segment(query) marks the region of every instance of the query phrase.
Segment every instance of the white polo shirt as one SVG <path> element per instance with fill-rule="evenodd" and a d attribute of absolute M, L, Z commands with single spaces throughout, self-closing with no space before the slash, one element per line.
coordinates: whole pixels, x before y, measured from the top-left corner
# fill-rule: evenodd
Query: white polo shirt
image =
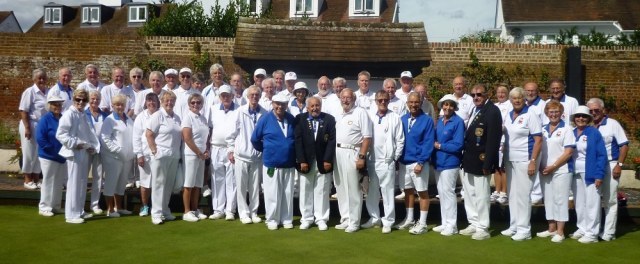
<path fill-rule="evenodd" d="M 304 106 L 303 104 L 301 107 L 301 109 L 297 101 L 298 100 L 292 99 L 288 105 L 287 111 L 295 117 L 299 114 L 308 112 L 307 111 L 306 106 L 306 101 Z"/>
<path fill-rule="evenodd" d="M 64 99 L 62 111 L 64 112 L 70 108 L 73 104 L 73 89 L 65 90 L 61 88 L 59 83 L 56 83 L 55 85 L 50 88 L 47 94 L 48 96 L 52 96 L 54 95 L 59 97 L 62 99 Z M 104 101 L 104 96 L 102 96 L 102 101 Z"/>
<path fill-rule="evenodd" d="M 570 124 L 570 116 L 576 112 L 579 105 L 577 99 L 568 95 L 564 94 L 559 100 L 561 104 L 562 104 L 564 108 L 564 112 L 561 117 L 565 122 L 566 124 Z M 544 106 L 542 110 L 542 111 L 544 115 Z M 549 102 L 550 98 L 545 102 Z"/>
<path fill-rule="evenodd" d="M 131 87 L 125 87 L 119 88 L 113 83 L 102 88 L 101 93 L 101 97 L 102 95 L 101 101 L 99 107 L 104 110 L 111 112 L 112 110 L 111 108 L 112 100 L 116 95 L 121 94 L 125 95 L 127 98 L 127 102 L 125 106 L 125 114 L 130 110 L 128 109 L 133 109 L 135 101 L 135 95 Z"/>
<path fill-rule="evenodd" d="M 237 114 L 233 112 L 235 112 L 238 106 L 234 103 L 232 103 L 231 108 L 225 111 L 223 105 L 224 104 L 217 104 L 212 107 L 210 112 L 209 125 L 212 129 L 211 136 L 211 142 L 212 146 L 221 147 L 227 148 L 227 140 L 233 135 L 235 131 L 235 127 L 231 124 L 237 121 Z"/>
<path fill-rule="evenodd" d="M 206 151 L 206 145 L 209 134 L 209 126 L 207 120 L 200 114 L 193 113 L 191 110 L 185 113 L 181 123 L 181 128 L 192 128 L 192 137 L 195 144 L 198 148 L 201 153 Z M 188 147 L 186 143 L 184 145 L 184 156 L 196 156 L 196 153 Z"/>
<path fill-rule="evenodd" d="M 354 93 L 356 97 L 356 99 L 355 106 L 358 107 L 362 108 L 368 111 L 369 111 L 372 106 L 376 106 L 374 101 L 375 97 L 374 92 L 372 92 L 370 88 L 366 94 L 364 94 L 359 90 Z"/>
<path fill-rule="evenodd" d="M 258 103 L 258 104 L 268 112 L 272 110 L 272 100 L 263 95 L 265 94 L 263 92 L 263 94 Z"/>
<path fill-rule="evenodd" d="M 550 131 L 549 124 L 545 125 L 542 130 L 543 142 L 541 152 L 541 167 L 546 167 L 554 164 L 559 157 L 563 154 L 566 148 L 575 148 L 576 144 L 575 137 L 573 131 L 573 129 L 562 121 L 560 122 L 554 131 Z M 568 163 L 566 163 L 556 170 L 557 173 L 570 173 Z"/>
<path fill-rule="evenodd" d="M 342 108 L 340 100 L 337 94 L 330 92 L 325 96 L 323 97 L 318 94 L 315 94 L 314 97 L 320 98 L 322 103 L 321 110 L 321 111 L 329 114 L 335 117 L 338 114 L 342 111 Z"/>
<path fill-rule="evenodd" d="M 504 123 L 509 112 L 513 111 L 513 107 L 509 99 L 504 102 L 495 102 L 494 105 L 496 105 L 499 109 L 501 113 L 503 123 Z"/>
<path fill-rule="evenodd" d="M 196 88 L 190 87 L 189 89 L 185 89 L 180 86 L 176 89 L 172 91 L 176 94 L 176 102 L 174 107 L 174 111 L 181 119 L 185 116 L 187 112 L 190 112 L 189 108 L 189 104 L 188 100 L 191 94 L 200 93 Z"/>
<path fill-rule="evenodd" d="M 144 107 L 146 100 L 147 93 L 148 94 L 153 93 L 153 90 L 151 88 L 140 91 L 135 97 L 134 110 L 134 114 L 137 115 L 144 111 Z M 162 95 L 167 91 L 165 90 L 161 89 L 157 99 L 161 100 L 162 99 Z"/>
<path fill-rule="evenodd" d="M 529 107 L 525 106 L 514 120 L 512 111 L 508 113 L 506 121 L 504 122 L 505 150 L 504 157 L 509 161 L 527 161 L 531 159 L 534 142 L 533 136 L 541 136 L 542 130 L 542 126 L 538 117 Z"/>
<path fill-rule="evenodd" d="M 413 86 L 410 91 L 406 93 L 402 90 L 402 88 L 396 90 L 395 95 L 395 97 L 400 99 L 401 100 L 406 103 L 408 96 L 412 91 L 413 93 Z"/>
<path fill-rule="evenodd" d="M 180 155 L 182 139 L 181 126 L 181 120 L 179 116 L 174 113 L 173 117 L 169 116 L 162 106 L 160 109 L 150 116 L 145 128 L 153 132 L 154 136 L 155 136 L 156 150 L 155 158 L 167 157 L 171 157 L 175 159 L 179 159 Z"/>
<path fill-rule="evenodd" d="M 406 103 L 407 102 L 403 101 L 397 97 L 393 97 L 395 98 L 391 99 L 388 105 L 388 109 L 392 111 L 398 115 L 398 116 L 402 116 L 408 113 Z M 370 109 L 369 112 L 370 116 L 375 115 L 378 111 L 378 109 L 377 104 L 373 104 Z"/>
<path fill-rule="evenodd" d="M 586 166 L 587 144 L 587 137 L 583 132 L 583 134 L 579 136 L 576 140 L 576 149 L 573 155 L 573 157 L 575 160 L 575 169 L 574 173 L 584 173 L 586 170 Z"/>
<path fill-rule="evenodd" d="M 35 84 L 27 89 L 22 93 L 21 99 L 19 105 L 19 111 L 26 112 L 30 119 L 33 124 L 37 123 L 43 115 L 47 113 L 46 107 L 47 103 L 47 93 L 48 91 L 45 87 L 45 91 L 43 93 Z M 34 136 L 36 131 L 33 131 Z"/>
<path fill-rule="evenodd" d="M 373 125 L 367 113 L 364 109 L 355 106 L 347 113 L 342 112 L 336 116 L 336 141 L 337 143 L 354 145 L 361 144 L 364 138 L 371 138 L 373 134 Z"/>
<path fill-rule="evenodd" d="M 604 140 L 608 158 L 609 161 L 617 161 L 619 157 L 619 151 L 620 147 L 630 144 L 623 129 L 619 122 L 606 116 L 605 116 L 601 122 L 599 126 L 596 126 L 602 135 Z"/>
<path fill-rule="evenodd" d="M 542 98 L 538 96 L 532 103 L 526 102 L 529 107 L 529 109 L 535 111 L 541 121 L 542 125 L 547 125 L 545 124 L 549 123 L 548 117 L 544 114 L 544 109 L 546 105 L 546 101 L 542 100 Z M 566 124 L 570 124 L 571 123 L 566 123 L 566 120 L 565 122 Z M 565 120 L 564 118 L 561 119 Z"/>
<path fill-rule="evenodd" d="M 76 87 L 78 88 L 76 89 L 83 89 L 89 93 L 93 91 L 98 91 L 100 92 L 105 85 L 103 82 L 99 81 L 97 86 L 95 86 L 86 79 Z"/>

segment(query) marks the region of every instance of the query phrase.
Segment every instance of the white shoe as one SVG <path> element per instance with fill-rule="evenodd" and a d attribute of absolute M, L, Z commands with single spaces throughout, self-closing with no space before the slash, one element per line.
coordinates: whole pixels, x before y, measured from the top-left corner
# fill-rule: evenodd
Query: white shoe
<path fill-rule="evenodd" d="M 421 223 L 416 223 L 409 231 L 409 233 L 416 235 L 423 234 L 427 232 L 428 230 L 426 225 Z"/>
<path fill-rule="evenodd" d="M 319 221 L 315 224 L 317 225 L 319 230 L 321 231 L 325 231 L 328 230 L 328 227 L 325 221 Z"/>
<path fill-rule="evenodd" d="M 75 224 L 81 224 L 85 222 L 85 220 L 81 218 L 73 218 L 69 219 L 66 219 L 66 223 Z"/>
<path fill-rule="evenodd" d="M 498 203 L 502 205 L 506 205 L 508 202 L 508 198 L 505 193 L 505 195 L 500 195 L 497 200 Z"/>
<path fill-rule="evenodd" d="M 37 183 L 36 184 L 37 189 L 41 189 L 42 185 L 42 182 L 41 181 Z"/>
<path fill-rule="evenodd" d="M 226 216 L 225 215 L 225 214 L 221 212 L 215 212 L 208 217 L 208 218 L 212 220 L 216 220 L 221 219 Z"/>
<path fill-rule="evenodd" d="M 499 197 L 499 193 L 496 191 L 494 191 L 490 196 L 490 202 L 496 202 Z"/>
<path fill-rule="evenodd" d="M 240 220 L 241 223 L 244 224 L 249 224 L 253 223 L 251 219 L 252 218 L 246 217 L 241 217 Z"/>
<path fill-rule="evenodd" d="M 516 233 L 515 235 L 511 236 L 511 239 L 515 241 L 522 241 L 531 239 L 531 234 L 529 233 Z"/>
<path fill-rule="evenodd" d="M 255 215 L 251 216 L 251 221 L 254 223 L 258 223 L 262 222 L 262 220 L 258 215 Z"/>
<path fill-rule="evenodd" d="M 310 223 L 306 221 L 302 221 L 299 227 L 299 229 L 304 230 L 306 230 L 310 228 Z"/>
<path fill-rule="evenodd" d="M 607 234 L 604 234 L 600 235 L 600 238 L 605 241 L 611 241 L 616 239 L 615 235 Z"/>
<path fill-rule="evenodd" d="M 563 241 L 566 238 L 564 237 L 566 236 L 557 234 L 552 237 L 551 241 L 555 243 L 559 243 Z"/>
<path fill-rule="evenodd" d="M 40 210 L 39 213 L 39 215 L 47 217 L 51 217 L 55 215 L 54 214 L 52 211 L 44 210 Z"/>
<path fill-rule="evenodd" d="M 483 230 L 479 229 L 481 230 L 476 230 L 476 232 L 470 237 L 474 240 L 485 240 L 489 238 L 490 238 L 490 234 L 487 231 Z"/>
<path fill-rule="evenodd" d="M 278 225 L 275 223 L 268 223 L 267 226 L 268 229 L 271 230 L 276 230 L 278 229 Z"/>
<path fill-rule="evenodd" d="M 578 242 L 586 244 L 589 243 L 597 243 L 598 241 L 597 237 L 587 235 L 583 235 L 579 240 L 578 238 Z"/>
<path fill-rule="evenodd" d="M 203 188 L 202 195 L 204 197 L 209 197 L 212 193 L 212 192 L 209 186 L 207 185 L 206 184 Z"/>
<path fill-rule="evenodd" d="M 170 214 L 165 214 L 163 215 L 163 219 L 166 221 L 172 221 L 176 219 L 177 218 L 173 215 L 169 213 Z"/>
<path fill-rule="evenodd" d="M 501 230 L 501 234 L 504 236 L 512 237 L 513 236 L 516 234 L 516 231 L 510 229 L 506 229 L 502 231 Z"/>
<path fill-rule="evenodd" d="M 293 229 L 293 227 L 294 227 L 292 223 L 285 223 L 284 225 L 283 223 L 283 228 L 288 229 Z"/>
<path fill-rule="evenodd" d="M 206 214 L 202 213 L 203 212 L 199 209 L 195 211 L 193 212 L 195 212 L 195 216 L 200 220 L 204 220 L 208 218 Z"/>
<path fill-rule="evenodd" d="M 550 232 L 547 230 L 544 231 L 536 233 L 537 238 L 538 237 L 545 238 L 551 237 L 556 235 L 557 233 L 556 231 Z"/>
<path fill-rule="evenodd" d="M 403 200 L 405 198 L 405 194 L 403 190 L 399 195 L 395 196 L 395 199 L 399 200 Z"/>
<path fill-rule="evenodd" d="M 477 232 L 477 230 L 475 226 L 469 225 L 468 227 L 460 231 L 459 234 L 467 236 L 471 236 Z"/>
<path fill-rule="evenodd" d="M 137 181 L 135 181 L 135 186 L 136 188 L 140 188 L 141 186 L 141 184 L 139 180 Z"/>
<path fill-rule="evenodd" d="M 416 223 L 412 220 L 406 219 L 399 224 L 394 227 L 395 229 L 402 230 L 409 228 L 415 224 Z"/>
<path fill-rule="evenodd" d="M 439 225 L 435 227 L 432 230 L 432 231 L 440 233 L 441 232 L 445 229 L 445 226 L 443 225 Z"/>
<path fill-rule="evenodd" d="M 382 228 L 382 232 L 383 234 L 387 234 L 391 233 L 391 228 L 392 230 L 391 226 L 383 226 Z"/>
<path fill-rule="evenodd" d="M 345 220 L 345 222 L 343 222 L 335 226 L 335 229 L 342 230 L 346 230 L 344 229 L 348 228 L 348 224 Z"/>
<path fill-rule="evenodd" d="M 195 214 L 193 211 L 189 211 L 191 212 L 184 213 L 182 217 L 182 220 L 189 222 L 198 222 L 199 220 L 199 219 Z"/>
<path fill-rule="evenodd" d="M 543 202 L 542 198 L 538 198 L 540 199 L 532 199 L 531 204 L 532 205 L 539 205 L 543 204 Z"/>
<path fill-rule="evenodd" d="M 102 214 L 104 212 L 100 207 L 96 206 L 92 208 L 93 214 L 98 215 Z"/>
<path fill-rule="evenodd" d="M 455 228 L 446 228 L 440 232 L 441 235 L 446 236 L 451 236 L 458 233 L 457 229 Z"/>
<path fill-rule="evenodd" d="M 572 235 L 571 233 L 570 238 L 578 240 L 577 239 L 583 238 L 582 237 L 584 236 L 584 232 L 580 231 L 582 230 L 579 230 L 575 231 Z"/>
<path fill-rule="evenodd" d="M 93 214 L 89 213 L 83 212 L 81 216 L 79 216 L 83 219 L 88 219 L 93 217 Z"/>
<path fill-rule="evenodd" d="M 227 221 L 231 221 L 235 220 L 235 214 L 231 213 L 226 213 L 225 220 Z"/>
<path fill-rule="evenodd" d="M 358 231 L 360 229 L 356 226 L 350 226 L 346 228 L 345 231 L 347 233 L 353 233 Z"/>
<path fill-rule="evenodd" d="M 152 222 L 154 225 L 158 225 L 163 224 L 163 222 L 162 218 L 158 217 L 152 217 Z"/>
<path fill-rule="evenodd" d="M 25 183 L 23 184 L 24 188 L 25 188 L 29 190 L 34 190 L 38 188 L 36 182 L 35 184 L 32 180 L 32 182 Z"/>
<path fill-rule="evenodd" d="M 128 188 L 133 188 L 134 187 L 134 183 L 127 183 L 125 187 L 125 188 L 130 189 Z"/>
<path fill-rule="evenodd" d="M 374 227 L 380 227 L 382 225 L 380 220 L 378 220 L 374 221 L 374 220 L 370 218 L 369 220 L 360 226 L 361 228 L 366 229 Z"/>

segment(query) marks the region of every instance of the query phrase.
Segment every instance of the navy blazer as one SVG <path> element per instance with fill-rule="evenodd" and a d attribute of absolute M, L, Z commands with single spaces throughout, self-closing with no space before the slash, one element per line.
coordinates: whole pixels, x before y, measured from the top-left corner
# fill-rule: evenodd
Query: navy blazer
<path fill-rule="evenodd" d="M 294 132 L 295 138 L 296 168 L 300 173 L 300 163 L 308 163 L 315 160 L 319 173 L 324 174 L 329 173 L 333 171 L 333 167 L 329 170 L 325 170 L 323 163 L 326 162 L 333 164 L 335 155 L 336 141 L 336 129 L 335 131 L 336 122 L 334 117 L 323 112 L 317 117 L 319 120 L 317 135 L 315 139 L 311 117 L 309 113 L 302 113 L 296 116 L 295 121 L 297 125 Z"/>

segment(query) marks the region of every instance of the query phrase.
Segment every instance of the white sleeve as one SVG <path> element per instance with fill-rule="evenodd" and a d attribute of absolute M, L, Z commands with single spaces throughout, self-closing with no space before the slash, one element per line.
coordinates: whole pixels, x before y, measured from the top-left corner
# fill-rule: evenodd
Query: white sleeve
<path fill-rule="evenodd" d="M 100 139 L 103 143 L 103 145 L 107 148 L 109 152 L 116 153 L 120 153 L 121 150 L 121 146 L 119 144 L 115 139 L 114 134 L 113 136 L 114 128 L 117 125 L 115 121 L 116 120 L 111 117 L 107 117 L 104 121 L 102 128 L 100 132 Z"/>

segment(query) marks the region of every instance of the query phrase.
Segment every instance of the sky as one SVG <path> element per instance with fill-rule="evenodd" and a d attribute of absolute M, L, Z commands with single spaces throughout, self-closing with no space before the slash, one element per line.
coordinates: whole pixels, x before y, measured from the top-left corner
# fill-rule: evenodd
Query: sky
<path fill-rule="evenodd" d="M 447 42 L 458 39 L 462 35 L 467 34 L 495 27 L 496 0 L 398 0 L 400 4 L 400 11 L 399 18 L 400 22 L 424 22 L 429 42 Z M 14 11 L 17 18 L 23 30 L 27 31 L 43 14 L 43 7 L 46 3 L 53 2 L 70 6 L 76 6 L 85 3 L 92 3 L 108 1 L 119 3 L 121 0 L 0 0 L 0 11 Z M 209 10 L 208 6 L 214 5 L 215 0 L 202 0 L 205 10 Z M 151 0 L 137 0 L 134 2 L 155 2 Z M 221 5 L 229 0 L 220 0 Z"/>

